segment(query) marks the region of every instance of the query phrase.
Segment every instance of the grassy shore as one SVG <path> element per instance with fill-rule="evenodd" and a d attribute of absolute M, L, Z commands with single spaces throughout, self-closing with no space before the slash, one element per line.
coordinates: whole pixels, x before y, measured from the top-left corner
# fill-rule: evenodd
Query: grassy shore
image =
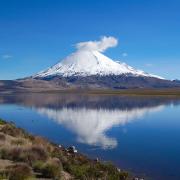
<path fill-rule="evenodd" d="M 82 88 L 76 89 L 78 88 L 59 89 L 50 89 L 46 88 L 42 89 L 32 88 L 28 88 L 30 89 L 8 89 L 10 90 L 4 89 L 0 89 L 0 95 L 8 94 L 31 93 L 43 93 L 62 94 L 68 94 L 66 93 L 75 94 L 79 94 L 98 95 L 118 95 L 137 96 L 153 96 L 172 97 L 180 97 L 180 88 L 144 88 L 126 89 L 94 89 Z"/>
<path fill-rule="evenodd" d="M 127 172 L 120 170 L 110 163 L 100 162 L 97 160 L 93 160 L 79 153 L 74 152 L 52 143 L 45 139 L 41 137 L 31 135 L 26 132 L 22 129 L 17 127 L 12 123 L 8 123 L 0 118 L 0 179 L 18 180 L 33 179 L 60 179 L 64 180 L 73 179 L 86 179 L 92 180 L 96 179 L 109 180 L 123 180 L 132 179 Z"/>
<path fill-rule="evenodd" d="M 119 95 L 136 96 L 154 96 L 171 97 L 180 97 L 180 88 L 153 88 L 149 89 L 140 88 L 136 89 L 120 89 L 114 90 L 116 89 L 75 89 L 57 90 L 49 90 L 33 91 L 29 91 L 29 93 L 55 93 L 62 94 L 67 93 L 78 94 L 82 94 L 99 95 Z"/>

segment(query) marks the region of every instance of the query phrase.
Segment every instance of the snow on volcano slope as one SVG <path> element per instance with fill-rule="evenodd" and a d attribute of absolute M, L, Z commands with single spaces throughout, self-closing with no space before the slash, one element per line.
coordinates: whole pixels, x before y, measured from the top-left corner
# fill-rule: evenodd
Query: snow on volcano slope
<path fill-rule="evenodd" d="M 84 49 L 86 50 L 79 50 L 67 57 L 63 60 L 50 68 L 35 75 L 33 78 L 43 78 L 51 76 L 61 76 L 65 77 L 76 76 L 84 76 L 82 77 L 96 75 L 102 76 L 113 75 L 123 75 L 138 76 L 153 77 L 161 79 L 163 79 L 164 78 L 158 76 L 146 73 L 144 71 L 138 70 L 135 69 L 128 65 L 124 63 L 116 62 L 99 52 L 94 50 L 88 50 Z"/>

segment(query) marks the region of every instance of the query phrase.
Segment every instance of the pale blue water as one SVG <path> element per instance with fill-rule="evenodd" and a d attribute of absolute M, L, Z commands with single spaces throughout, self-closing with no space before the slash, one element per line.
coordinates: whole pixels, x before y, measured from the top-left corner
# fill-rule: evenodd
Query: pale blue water
<path fill-rule="evenodd" d="M 180 101 L 177 99 L 154 97 L 155 98 L 112 96 L 98 96 L 74 95 L 70 94 L 66 95 L 48 94 L 28 94 L 26 95 L 0 96 L 0 117 L 14 122 L 18 126 L 24 128 L 34 134 L 43 136 L 56 143 L 66 146 L 75 145 L 77 149 L 83 153 L 88 155 L 93 158 L 98 157 L 102 160 L 111 161 L 120 167 L 142 176 L 147 176 L 154 180 L 180 180 Z"/>

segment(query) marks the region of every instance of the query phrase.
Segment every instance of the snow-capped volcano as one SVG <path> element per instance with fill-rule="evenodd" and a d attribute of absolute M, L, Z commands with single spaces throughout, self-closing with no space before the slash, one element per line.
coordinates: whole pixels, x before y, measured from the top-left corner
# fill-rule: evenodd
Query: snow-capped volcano
<path fill-rule="evenodd" d="M 16 80 L 11 82 L 7 81 L 0 83 L 1 89 L 6 89 L 24 91 L 24 90 L 31 91 L 53 91 L 69 89 L 70 90 L 82 90 L 117 89 L 135 89 L 162 88 L 180 88 L 180 81 L 172 81 L 164 79 L 162 77 L 147 73 L 143 71 L 134 68 L 124 63 L 117 61 L 111 59 L 102 53 L 108 48 L 116 46 L 118 42 L 116 38 L 112 37 L 102 37 L 100 41 L 93 41 L 81 42 L 76 45 L 77 50 L 73 53 L 62 60 L 60 62 L 44 71 L 42 71 L 32 76 L 21 79 Z"/>
<path fill-rule="evenodd" d="M 78 51 L 70 55 L 64 59 L 60 62 L 46 70 L 39 73 L 34 76 L 35 77 L 44 78 L 42 77 L 55 76 L 69 77 L 72 76 L 84 76 L 82 77 L 96 75 L 102 76 L 115 75 L 121 75 L 140 76 L 153 77 L 162 79 L 161 77 L 143 72 L 144 71 L 134 69 L 133 67 L 127 65 L 127 64 L 115 61 L 109 58 L 101 53 L 97 51 L 87 50 L 78 50 Z"/>
<path fill-rule="evenodd" d="M 113 60 L 102 53 L 108 48 L 116 46 L 118 42 L 116 38 L 112 37 L 102 37 L 100 41 L 93 41 L 81 42 L 76 45 L 76 51 L 65 58 L 55 65 L 51 67 L 44 71 L 42 71 L 27 79 L 40 81 L 46 84 L 54 84 L 55 87 L 75 89 L 88 89 L 119 89 L 142 88 L 156 88 L 179 87 L 180 85 L 178 82 L 175 82 L 163 79 L 162 77 L 147 73 L 141 70 L 138 70 L 122 62 Z"/>

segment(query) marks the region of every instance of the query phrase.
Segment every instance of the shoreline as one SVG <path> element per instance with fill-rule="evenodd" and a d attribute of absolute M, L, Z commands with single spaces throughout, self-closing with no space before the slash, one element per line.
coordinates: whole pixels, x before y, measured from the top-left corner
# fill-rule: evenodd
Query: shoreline
<path fill-rule="evenodd" d="M 45 90 L 46 89 L 20 89 L 16 90 L 12 89 L 6 90 L 4 89 L 0 90 L 0 95 L 4 95 L 21 94 L 41 93 L 44 94 L 75 94 L 80 95 L 78 94 L 87 95 L 107 95 L 128 96 L 152 96 L 171 97 L 180 97 L 180 88 L 159 88 L 147 89 L 141 88 L 143 89 L 122 89 L 118 90 L 110 89 L 51 89 L 53 90 L 49 89 Z"/>
<path fill-rule="evenodd" d="M 13 123 L 6 122 L 5 120 L 0 119 L 0 178 L 16 180 L 21 180 L 29 178 L 37 179 L 42 178 L 62 179 L 66 180 L 71 179 L 105 179 L 134 180 L 133 176 L 128 172 L 119 169 L 115 166 L 109 162 L 104 162 L 97 159 L 91 159 L 84 155 L 78 152 L 73 146 L 68 148 L 63 148 L 65 147 L 50 142 L 44 138 L 39 136 L 35 136 L 28 133 L 24 130 L 15 126 Z"/>

